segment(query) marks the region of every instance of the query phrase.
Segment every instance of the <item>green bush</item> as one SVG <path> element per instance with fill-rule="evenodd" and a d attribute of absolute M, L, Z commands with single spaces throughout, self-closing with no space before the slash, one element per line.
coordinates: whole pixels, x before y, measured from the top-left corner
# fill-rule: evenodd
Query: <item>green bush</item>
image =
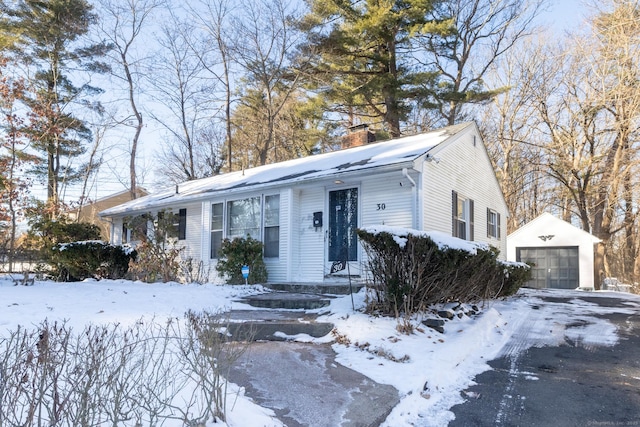
<path fill-rule="evenodd" d="M 532 278 L 532 272 L 531 267 L 523 263 L 501 262 L 504 274 L 504 279 L 503 286 L 498 296 L 507 296 L 515 294 L 522 286 Z"/>
<path fill-rule="evenodd" d="M 46 259 L 50 254 L 51 248 L 57 244 L 81 241 L 100 240 L 100 228 L 94 224 L 83 222 L 74 222 L 68 217 L 62 216 L 54 220 L 43 217 L 32 218 L 30 222 L 30 229 L 27 236 L 27 244 L 29 248 L 41 250 Z"/>
<path fill-rule="evenodd" d="M 369 268 L 372 274 L 374 283 L 371 288 L 369 309 L 398 316 L 402 313 L 411 313 L 424 310 L 432 304 L 454 301 L 471 302 L 513 294 L 527 279 L 528 268 L 515 264 L 508 265 L 498 260 L 498 249 L 465 241 L 473 250 L 445 247 L 441 247 L 425 233 L 394 230 L 394 232 L 358 230 L 358 235 L 368 254 Z"/>
<path fill-rule="evenodd" d="M 244 284 L 245 280 L 242 275 L 241 269 L 244 265 L 249 266 L 250 270 L 247 282 L 250 284 L 263 283 L 267 281 L 267 272 L 263 257 L 263 243 L 249 236 L 246 238 L 234 238 L 233 240 L 225 239 L 222 243 L 220 251 L 220 259 L 216 266 L 216 270 L 227 278 L 227 283 L 232 284 Z"/>
<path fill-rule="evenodd" d="M 135 259 L 137 253 L 121 246 L 115 246 L 99 241 L 86 241 L 84 242 L 62 243 L 54 246 L 50 255 L 50 262 L 58 279 L 64 281 L 79 281 L 88 278 L 94 278 L 99 279 L 103 278 L 118 279 L 126 276 L 130 260 Z"/>

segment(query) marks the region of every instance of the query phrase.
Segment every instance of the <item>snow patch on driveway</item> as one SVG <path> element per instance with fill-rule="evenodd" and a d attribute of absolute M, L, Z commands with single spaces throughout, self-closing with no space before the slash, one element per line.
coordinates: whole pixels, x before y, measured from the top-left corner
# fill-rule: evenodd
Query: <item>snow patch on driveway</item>
<path fill-rule="evenodd" d="M 355 311 L 345 316 L 345 309 L 334 308 L 334 304 L 345 304 L 346 300 L 332 302 L 332 314 L 325 320 L 333 322 L 341 341 L 333 346 L 338 355 L 336 361 L 368 376 L 377 382 L 392 385 L 400 391 L 401 400 L 382 426 L 446 426 L 455 416 L 448 409 L 468 398 L 462 391 L 474 384 L 473 378 L 491 367 L 486 363 L 498 357 L 509 356 L 516 360 L 518 355 L 532 347 L 557 346 L 566 344 L 583 346 L 588 349 L 597 346 L 614 346 L 619 339 L 615 325 L 599 316 L 611 312 L 634 312 L 633 308 L 609 308 L 581 299 L 598 297 L 619 298 L 620 294 L 556 290 L 541 290 L 523 289 L 513 297 L 485 304 L 479 316 L 456 318 L 446 323 L 444 335 L 427 328 L 418 328 L 409 336 L 396 331 L 396 319 L 374 318 Z M 364 304 L 362 292 L 356 297 L 360 308 Z M 623 295 L 628 300 L 640 302 L 637 296 Z M 517 361 L 512 368 L 515 376 L 517 369 Z M 528 379 L 535 381 L 536 377 L 532 375 Z"/>

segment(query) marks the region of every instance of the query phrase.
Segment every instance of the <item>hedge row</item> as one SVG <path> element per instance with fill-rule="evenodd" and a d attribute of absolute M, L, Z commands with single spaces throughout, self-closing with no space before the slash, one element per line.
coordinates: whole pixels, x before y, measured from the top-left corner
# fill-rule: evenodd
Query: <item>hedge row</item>
<path fill-rule="evenodd" d="M 498 250 L 487 245 L 462 240 L 434 233 L 428 233 L 405 229 L 378 227 L 358 230 L 358 235 L 367 252 L 370 271 L 373 277 L 373 282 L 369 309 L 397 316 L 401 313 L 411 313 L 424 310 L 432 304 L 456 301 L 468 303 L 514 294 L 530 277 L 530 269 L 523 263 L 506 263 L 498 260 Z"/>
<path fill-rule="evenodd" d="M 128 271 L 130 260 L 136 260 L 136 251 L 122 246 L 113 245 L 100 241 L 79 241 L 81 242 L 63 243 L 55 245 L 50 253 L 50 263 L 58 280 L 67 281 L 79 281 L 88 278 L 103 279 L 101 278 L 116 279 L 124 278 Z"/>

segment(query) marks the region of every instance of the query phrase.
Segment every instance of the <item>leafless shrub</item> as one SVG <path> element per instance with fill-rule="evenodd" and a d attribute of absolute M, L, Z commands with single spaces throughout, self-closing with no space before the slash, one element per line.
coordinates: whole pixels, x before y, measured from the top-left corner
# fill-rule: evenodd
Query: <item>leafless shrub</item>
<path fill-rule="evenodd" d="M 169 319 L 164 323 L 140 320 L 134 325 L 126 328 L 116 324 L 101 326 L 89 325 L 76 335 L 65 322 L 43 322 L 32 329 L 20 327 L 0 339 L 0 427 L 64 426 L 147 425 L 151 427 L 160 426 L 169 420 L 179 420 L 186 425 L 197 425 L 208 420 L 225 419 L 226 385 L 225 377 L 232 364 L 240 355 L 245 346 L 227 346 L 227 336 L 219 332 L 226 329 L 221 316 L 208 313 L 197 314 L 189 312 L 185 323 L 179 319 Z"/>
<path fill-rule="evenodd" d="M 192 400 L 204 402 L 201 406 L 204 411 L 190 422 L 204 422 L 209 419 L 216 421 L 216 419 L 225 420 L 227 387 L 226 378 L 232 366 L 246 349 L 246 345 L 230 343 L 231 338 L 227 332 L 228 318 L 225 318 L 223 313 L 196 313 L 190 310 L 187 314 L 187 327 L 177 335 L 181 336 L 180 352 L 192 376 L 191 380 L 195 382 L 196 386 Z"/>
<path fill-rule="evenodd" d="M 190 257 L 188 257 L 181 262 L 181 277 L 183 282 L 188 283 L 192 283 L 203 284 L 209 282 L 210 272 L 210 267 L 204 265 L 202 260 L 197 261 Z"/>

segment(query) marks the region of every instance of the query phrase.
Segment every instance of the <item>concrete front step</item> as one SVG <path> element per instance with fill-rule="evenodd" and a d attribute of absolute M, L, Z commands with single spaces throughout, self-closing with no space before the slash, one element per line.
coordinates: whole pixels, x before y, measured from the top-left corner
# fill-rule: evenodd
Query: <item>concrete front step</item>
<path fill-rule="evenodd" d="M 332 295 L 346 295 L 359 292 L 364 286 L 362 283 L 352 283 L 351 285 L 347 282 L 332 283 L 272 283 L 266 284 L 263 286 L 274 290 L 295 293 L 327 294 Z"/>
<path fill-rule="evenodd" d="M 330 333 L 334 326 L 332 323 L 316 322 L 317 315 L 298 312 L 286 311 L 256 310 L 236 310 L 229 313 L 229 324 L 225 325 L 232 340 L 237 341 L 285 341 L 291 339 L 297 335 L 304 334 L 317 339 Z"/>
<path fill-rule="evenodd" d="M 332 323 L 316 323 L 304 324 L 300 323 L 264 322 L 243 322 L 228 324 L 227 330 L 232 341 L 287 341 L 295 339 L 299 335 L 306 335 L 315 338 L 320 338 L 325 336 L 330 333 L 334 326 Z"/>
<path fill-rule="evenodd" d="M 269 293 L 254 295 L 242 298 L 243 301 L 254 307 L 263 308 L 278 309 L 297 310 L 295 309 L 310 310 L 317 309 L 329 306 L 331 297 L 316 294 L 304 293 L 278 292 Z"/>

